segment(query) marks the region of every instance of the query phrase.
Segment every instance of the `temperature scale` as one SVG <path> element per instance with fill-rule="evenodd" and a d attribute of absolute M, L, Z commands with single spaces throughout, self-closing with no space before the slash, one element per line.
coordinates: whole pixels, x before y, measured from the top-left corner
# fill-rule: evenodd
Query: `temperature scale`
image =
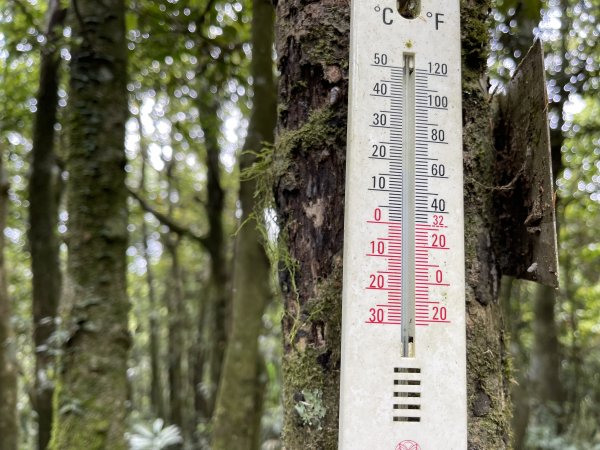
<path fill-rule="evenodd" d="M 405 18 L 398 11 L 395 0 L 352 0 L 350 93 L 346 198 L 343 301 L 341 395 L 339 448 L 343 450 L 465 450 L 467 446 L 465 309 L 460 30 L 459 0 L 422 0 L 417 18 Z"/>

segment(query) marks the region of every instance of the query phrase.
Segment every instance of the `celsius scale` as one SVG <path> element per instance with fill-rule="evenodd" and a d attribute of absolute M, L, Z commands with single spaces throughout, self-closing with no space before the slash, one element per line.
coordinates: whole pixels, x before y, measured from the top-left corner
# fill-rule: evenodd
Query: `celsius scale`
<path fill-rule="evenodd" d="M 467 447 L 466 363 L 461 84 L 460 18 L 459 0 L 423 0 L 416 18 L 405 18 L 399 12 L 395 0 L 352 0 L 350 88 L 346 194 L 339 450 L 463 450 Z"/>

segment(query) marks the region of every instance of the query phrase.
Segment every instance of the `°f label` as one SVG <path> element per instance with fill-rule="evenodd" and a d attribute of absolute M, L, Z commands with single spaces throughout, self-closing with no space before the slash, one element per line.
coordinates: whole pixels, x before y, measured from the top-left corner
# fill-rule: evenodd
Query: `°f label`
<path fill-rule="evenodd" d="M 403 18 L 398 12 L 395 0 L 352 1 L 350 92 L 345 224 L 340 426 L 339 449 L 418 450 L 467 449 L 465 316 L 460 33 L 459 0 L 422 0 L 420 14 L 414 19 Z"/>

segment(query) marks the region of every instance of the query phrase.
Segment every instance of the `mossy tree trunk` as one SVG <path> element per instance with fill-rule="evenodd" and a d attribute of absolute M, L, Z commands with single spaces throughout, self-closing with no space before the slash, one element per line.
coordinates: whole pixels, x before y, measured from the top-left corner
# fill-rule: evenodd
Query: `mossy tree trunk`
<path fill-rule="evenodd" d="M 337 443 L 340 352 L 343 227 L 349 39 L 349 1 L 325 0 L 308 3 L 296 0 L 278 2 L 276 12 L 276 43 L 280 71 L 278 133 L 275 149 L 274 167 L 278 167 L 274 188 L 280 231 L 282 259 L 288 264 L 280 273 L 284 299 L 283 405 L 285 415 L 283 437 L 286 449 L 336 449 Z M 323 402 L 318 419 L 308 424 L 296 413 L 295 406 L 308 398 Z"/>
<path fill-rule="evenodd" d="M 262 330 L 262 315 L 271 295 L 269 262 L 264 247 L 263 237 L 258 227 L 262 221 L 261 211 L 254 211 L 256 180 L 252 178 L 241 180 L 239 194 L 242 227 L 237 234 L 234 263 L 231 334 L 227 346 L 217 400 L 213 433 L 213 450 L 244 449 L 250 450 L 260 448 L 260 420 L 251 420 L 252 417 L 260 417 L 262 403 L 263 385 L 260 380 L 262 366 L 258 340 Z M 260 152 L 263 146 L 273 142 L 276 119 L 276 95 L 273 73 L 272 53 L 274 12 L 270 0 L 254 0 L 252 26 L 252 60 L 251 73 L 253 80 L 254 101 L 247 136 L 240 160 L 240 172 L 250 167 L 256 159 L 255 152 Z"/>
<path fill-rule="evenodd" d="M 126 375 L 130 338 L 128 330 L 129 304 L 126 291 L 126 255 L 128 214 L 126 201 L 124 136 L 127 117 L 125 7 L 123 0 L 79 0 L 73 3 L 73 33 L 71 53 L 69 105 L 69 151 L 67 163 L 69 178 L 67 201 L 69 216 L 68 261 L 67 274 L 71 291 L 68 299 L 70 304 L 65 323 L 69 336 L 65 344 L 55 402 L 55 421 L 50 448 L 54 450 L 108 449 L 119 450 L 127 448 L 125 441 L 127 386 Z"/>
<path fill-rule="evenodd" d="M 7 175 L 4 168 L 4 151 L 0 146 L 0 450 L 17 450 L 19 443 L 19 427 L 17 415 L 17 390 L 18 386 L 15 336 L 12 327 L 12 310 L 8 292 L 5 259 L 5 239 L 4 232 L 8 208 L 8 193 L 9 185 Z"/>
<path fill-rule="evenodd" d="M 285 297 L 283 326 L 284 340 L 284 442 L 288 449 L 337 449 L 341 306 L 341 267 L 343 232 L 343 212 L 349 40 L 349 3 L 337 0 L 322 0 L 308 3 L 296 0 L 277 3 L 277 50 L 280 70 L 278 135 L 274 158 L 276 206 L 280 222 L 282 251 L 288 264 L 281 274 L 281 282 Z M 498 302 L 499 278 L 491 241 L 491 230 L 495 224 L 491 211 L 492 190 L 484 187 L 492 185 L 494 155 L 491 121 L 491 109 L 486 89 L 486 61 L 488 54 L 490 1 L 482 0 L 462 0 L 463 91 L 466 241 L 469 440 L 469 450 L 505 449 L 509 444 L 510 406 L 508 396 L 508 351 L 505 347 L 501 309 Z M 296 411 L 295 406 L 306 398 L 321 403 L 315 410 L 316 417 L 308 423 Z"/>
<path fill-rule="evenodd" d="M 61 6 L 59 0 L 50 0 L 46 15 L 47 27 L 45 32 L 47 43 L 42 48 L 40 59 L 40 73 L 33 136 L 31 171 L 29 182 L 29 242 L 31 255 L 32 285 L 33 334 L 35 349 L 35 394 L 34 408 L 37 414 L 38 428 L 38 436 L 37 449 L 46 450 L 51 435 L 54 382 L 54 354 L 50 338 L 55 331 L 60 298 L 61 280 L 61 273 L 59 261 L 59 245 L 57 236 L 58 214 L 58 187 L 60 171 L 56 163 L 55 144 L 55 126 L 57 111 L 60 59 L 57 42 L 66 12 Z"/>
<path fill-rule="evenodd" d="M 499 271 L 491 237 L 496 224 L 492 206 L 493 183 L 494 157 L 491 106 L 487 91 L 486 63 L 488 55 L 489 27 L 488 15 L 492 6 L 490 0 L 461 0 L 463 72 L 463 144 L 465 187 L 465 246 L 466 268 L 467 335 L 468 433 L 470 450 L 504 449 L 509 447 L 511 410 L 509 394 L 509 351 L 505 337 L 502 310 L 498 300 L 500 286 Z"/>

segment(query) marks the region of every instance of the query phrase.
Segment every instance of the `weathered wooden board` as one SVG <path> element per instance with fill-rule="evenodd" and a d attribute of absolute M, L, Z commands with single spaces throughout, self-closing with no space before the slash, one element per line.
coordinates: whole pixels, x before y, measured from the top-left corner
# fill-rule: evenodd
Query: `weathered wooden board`
<path fill-rule="evenodd" d="M 554 287 L 558 287 L 558 268 L 554 192 L 550 148 L 550 138 L 548 120 L 548 102 L 544 69 L 544 57 L 541 43 L 536 41 L 516 71 L 507 88 L 507 94 L 499 100 L 499 119 L 496 125 L 496 180 L 494 200 L 498 221 L 496 237 L 500 266 L 503 274 L 537 282 Z"/>

